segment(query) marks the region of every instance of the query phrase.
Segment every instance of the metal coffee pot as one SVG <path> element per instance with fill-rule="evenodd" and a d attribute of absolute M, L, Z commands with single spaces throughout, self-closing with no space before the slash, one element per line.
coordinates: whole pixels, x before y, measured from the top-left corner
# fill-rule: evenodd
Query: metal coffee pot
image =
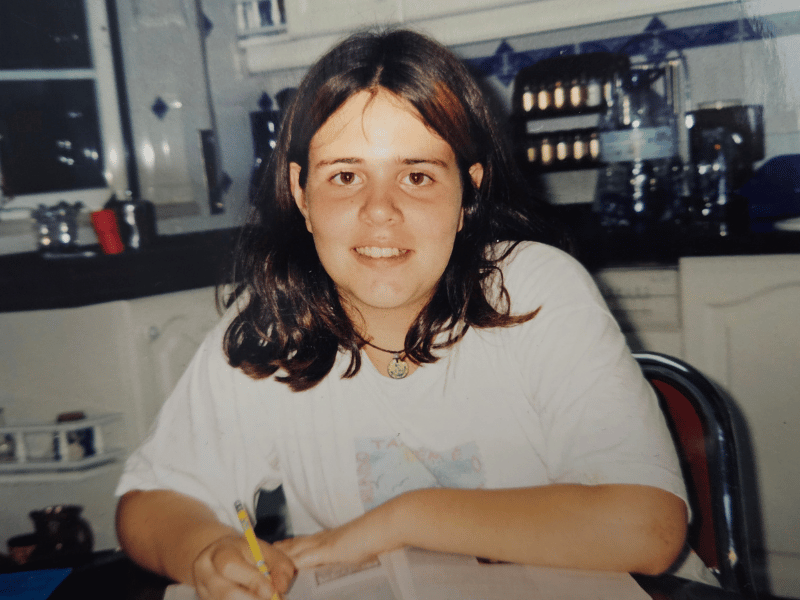
<path fill-rule="evenodd" d="M 77 239 L 77 215 L 84 206 L 82 202 L 77 202 L 72 204 L 62 201 L 52 207 L 41 204 L 30 214 L 35 222 L 34 230 L 37 237 L 39 249 L 43 251 L 56 252 L 70 251 L 75 247 Z"/>

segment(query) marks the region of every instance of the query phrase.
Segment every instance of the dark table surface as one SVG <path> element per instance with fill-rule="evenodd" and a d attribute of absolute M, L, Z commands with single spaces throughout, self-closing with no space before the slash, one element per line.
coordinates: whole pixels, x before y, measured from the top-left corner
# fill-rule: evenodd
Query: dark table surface
<path fill-rule="evenodd" d="M 239 230 L 226 229 L 205 232 L 158 237 L 151 247 L 135 251 L 128 251 L 115 255 L 103 255 L 98 246 L 84 246 L 71 253 L 49 254 L 30 252 L 0 256 L 0 312 L 77 307 L 118 300 L 125 300 L 217 285 L 229 280 L 233 251 Z"/>
<path fill-rule="evenodd" d="M 116 300 L 124 300 L 216 285 L 230 280 L 233 251 L 239 233 L 239 229 L 225 229 L 158 237 L 152 246 L 138 251 L 108 256 L 101 254 L 98 246 L 87 246 L 67 255 L 53 255 L 31 252 L 0 256 L 0 312 L 77 307 Z M 800 253 L 800 232 L 749 232 L 725 237 L 705 236 L 670 228 L 638 234 L 628 230 L 607 231 L 598 227 L 596 215 L 585 205 L 568 205 L 554 209 L 547 217 L 562 226 L 572 241 L 572 253 L 591 271 L 609 267 L 675 266 L 681 257 L 731 255 Z"/>
<path fill-rule="evenodd" d="M 92 559 L 76 567 L 51 595 L 49 600 L 162 600 L 165 588 L 171 582 L 137 566 L 120 552 L 108 551 L 94 554 Z M 655 600 L 743 600 L 742 596 L 702 584 L 670 576 L 649 577 L 635 576 L 636 580 L 647 593 Z"/>

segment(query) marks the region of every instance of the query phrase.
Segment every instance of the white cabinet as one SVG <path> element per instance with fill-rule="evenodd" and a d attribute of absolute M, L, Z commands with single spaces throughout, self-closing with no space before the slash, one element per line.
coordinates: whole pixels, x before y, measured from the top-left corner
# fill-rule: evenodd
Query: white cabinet
<path fill-rule="evenodd" d="M 594 279 L 626 337 L 630 349 L 634 352 L 649 351 L 665 353 L 677 357 L 682 357 L 679 277 L 677 267 L 642 267 L 638 268 L 614 268 L 604 269 L 594 274 Z"/>
<path fill-rule="evenodd" d="M 800 255 L 683 258 L 680 263 L 685 351 L 686 360 L 709 376 L 725 390 L 743 413 L 753 448 L 767 563 L 773 595 L 800 598 L 800 438 L 800 368 Z"/>
<path fill-rule="evenodd" d="M 90 522 L 96 538 L 95 549 L 115 547 L 114 519 L 115 501 L 113 492 L 122 470 L 122 459 L 144 438 L 156 414 L 206 334 L 220 318 L 215 307 L 213 287 L 76 308 L 0 313 L 0 402 L 10 432 L 32 436 L 43 427 L 25 425 L 53 423 L 58 413 L 81 410 L 91 419 L 85 423 L 105 425 L 107 419 L 95 418 L 107 413 L 122 415 L 111 439 L 106 439 L 105 452 L 77 463 L 31 462 L 33 468 L 25 470 L 17 463 L 0 470 L 0 540 L 32 530 L 28 511 L 55 504 L 78 504 L 84 507 L 83 516 Z M 46 448 L 53 449 L 53 428 L 59 431 L 67 426 L 49 425 L 42 437 Z"/>

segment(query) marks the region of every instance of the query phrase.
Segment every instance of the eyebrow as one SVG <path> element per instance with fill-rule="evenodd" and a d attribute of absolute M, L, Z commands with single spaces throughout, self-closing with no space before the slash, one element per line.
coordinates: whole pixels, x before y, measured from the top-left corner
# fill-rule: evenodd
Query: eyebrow
<path fill-rule="evenodd" d="M 408 158 L 398 161 L 404 165 L 428 164 L 441 167 L 441 168 L 448 169 L 449 167 L 448 163 L 442 160 L 435 158 Z M 362 164 L 365 160 L 354 157 L 344 157 L 327 160 L 321 160 L 316 163 L 316 168 L 338 164 Z"/>

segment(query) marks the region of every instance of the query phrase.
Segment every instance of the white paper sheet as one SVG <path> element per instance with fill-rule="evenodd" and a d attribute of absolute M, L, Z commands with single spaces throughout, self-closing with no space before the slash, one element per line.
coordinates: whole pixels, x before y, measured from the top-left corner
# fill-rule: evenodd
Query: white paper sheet
<path fill-rule="evenodd" d="M 627 574 L 535 567 L 513 564 L 482 564 L 472 557 L 436 553 L 413 549 L 403 549 L 381 556 L 379 561 L 357 568 L 337 565 L 301 572 L 287 595 L 287 600 L 529 600 L 534 597 L 538 600 L 650 600 L 650 596 Z M 197 600 L 193 589 L 187 586 L 169 586 L 164 600 Z"/>

